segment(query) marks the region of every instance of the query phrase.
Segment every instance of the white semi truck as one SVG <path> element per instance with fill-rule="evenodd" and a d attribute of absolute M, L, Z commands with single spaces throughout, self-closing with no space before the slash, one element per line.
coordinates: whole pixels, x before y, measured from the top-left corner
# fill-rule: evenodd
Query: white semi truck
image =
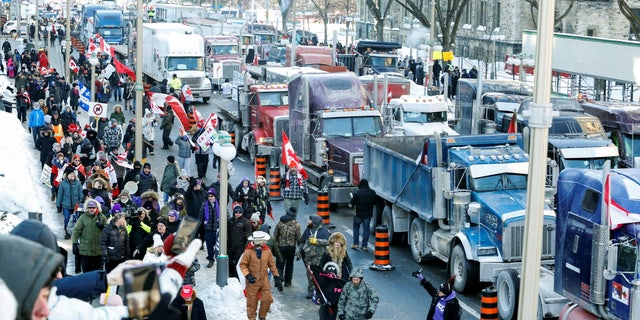
<path fill-rule="evenodd" d="M 164 79 L 170 81 L 174 73 L 184 84 L 189 85 L 195 99 L 201 98 L 206 103 L 211 99 L 211 82 L 205 75 L 204 50 L 204 41 L 202 36 L 195 33 L 194 28 L 178 23 L 144 23 L 143 28 L 143 72 L 145 77 L 160 82 Z"/>

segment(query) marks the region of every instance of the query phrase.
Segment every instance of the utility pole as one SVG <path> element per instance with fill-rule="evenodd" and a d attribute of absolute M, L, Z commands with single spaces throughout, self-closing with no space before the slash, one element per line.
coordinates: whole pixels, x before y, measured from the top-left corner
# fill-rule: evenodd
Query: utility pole
<path fill-rule="evenodd" d="M 65 74 L 68 84 L 71 84 L 71 76 L 70 67 L 68 62 L 71 58 L 70 54 L 71 40 L 70 42 L 71 26 L 70 28 L 71 22 L 71 1 L 67 1 L 66 10 L 66 15 L 65 50 L 65 56 L 67 61 L 62 61 L 65 68 Z"/>
<path fill-rule="evenodd" d="M 436 29 L 435 31 L 436 26 L 435 17 L 435 8 L 436 4 L 435 0 L 431 1 L 430 24 L 430 42 L 429 57 L 427 57 L 426 63 L 433 61 L 431 64 L 427 66 L 428 72 L 428 77 L 429 79 L 427 83 L 425 83 L 425 96 L 427 91 L 426 89 L 430 84 L 433 85 L 433 63 L 436 61 L 432 59 L 433 57 L 433 53 L 436 35 Z"/>
<path fill-rule="evenodd" d="M 143 109 L 142 104 L 144 87 L 143 86 L 143 81 L 142 64 L 143 56 L 142 52 L 143 48 L 142 43 L 143 37 L 142 33 L 143 25 L 142 17 L 144 13 L 143 10 L 143 0 L 137 0 L 136 31 L 136 80 L 135 89 L 136 93 L 135 117 L 136 121 L 135 126 L 135 159 L 142 162 L 143 156 L 142 122 L 142 117 Z"/>

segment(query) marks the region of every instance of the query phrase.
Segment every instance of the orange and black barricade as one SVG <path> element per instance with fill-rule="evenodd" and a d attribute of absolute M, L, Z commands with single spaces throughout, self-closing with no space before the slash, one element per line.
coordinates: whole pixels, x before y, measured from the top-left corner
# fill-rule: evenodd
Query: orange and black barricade
<path fill-rule="evenodd" d="M 271 200 L 282 200 L 283 198 L 281 192 L 281 181 L 280 170 L 279 166 L 275 166 L 270 168 L 269 175 L 269 195 Z"/>
<path fill-rule="evenodd" d="M 497 290 L 492 286 L 482 289 L 481 296 L 481 311 L 480 320 L 498 320 L 498 303 Z"/>
<path fill-rule="evenodd" d="M 370 268 L 370 269 L 378 271 L 389 271 L 394 269 L 390 262 L 389 247 L 389 240 L 388 227 L 385 225 L 381 225 L 376 227 L 375 232 L 375 238 L 374 261 Z"/>

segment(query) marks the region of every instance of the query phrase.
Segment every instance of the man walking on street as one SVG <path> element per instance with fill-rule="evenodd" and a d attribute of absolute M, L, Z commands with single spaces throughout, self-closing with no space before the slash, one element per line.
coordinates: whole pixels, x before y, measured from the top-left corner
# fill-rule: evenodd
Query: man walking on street
<path fill-rule="evenodd" d="M 282 216 L 276 227 L 274 236 L 283 259 L 278 259 L 276 262 L 279 274 L 284 275 L 284 286 L 287 287 L 291 286 L 293 274 L 294 261 L 296 245 L 301 237 L 301 226 L 296 220 L 296 216 L 297 210 L 294 208 L 288 208 L 285 215 Z"/>
<path fill-rule="evenodd" d="M 353 243 L 351 247 L 353 249 L 358 249 L 360 225 L 364 226 L 363 227 L 362 240 L 360 248 L 364 251 L 368 251 L 367 247 L 369 236 L 369 231 L 370 221 L 373 214 L 373 209 L 376 199 L 376 194 L 373 190 L 369 188 L 368 179 L 361 179 L 356 192 L 352 194 L 350 205 L 351 206 L 355 205 L 355 214 L 353 220 Z"/>
<path fill-rule="evenodd" d="M 290 167 L 290 169 L 286 172 L 284 177 L 281 181 L 284 188 L 283 192 L 284 204 L 284 208 L 289 208 L 293 207 L 297 210 L 299 208 L 300 200 L 304 199 L 305 204 L 308 204 L 309 200 L 309 194 L 306 181 L 300 172 L 294 167 Z"/>

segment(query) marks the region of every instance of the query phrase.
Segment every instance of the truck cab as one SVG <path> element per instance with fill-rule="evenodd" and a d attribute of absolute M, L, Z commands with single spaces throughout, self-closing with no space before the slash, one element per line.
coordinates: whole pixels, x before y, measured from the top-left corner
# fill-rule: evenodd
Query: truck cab
<path fill-rule="evenodd" d="M 396 42 L 363 41 L 359 41 L 356 46 L 356 50 L 362 57 L 361 75 L 374 74 L 382 74 L 389 73 L 397 75 L 402 75 L 398 67 L 398 61 L 399 57 L 396 51 L 402 48 L 402 45 Z"/>
<path fill-rule="evenodd" d="M 239 71 L 242 63 L 239 46 L 238 38 L 234 36 L 204 36 L 206 73 L 213 86 L 217 86 L 218 87 L 227 80 L 232 81 L 233 79 L 234 72 Z"/>
<path fill-rule="evenodd" d="M 600 119 L 603 127 L 609 137 L 618 148 L 619 155 L 618 166 L 622 168 L 640 168 L 640 104 L 632 102 L 606 101 L 598 101 L 594 102 L 582 103 L 582 106 L 586 113 L 590 114 Z"/>
<path fill-rule="evenodd" d="M 390 100 L 389 104 L 386 108 L 390 108 L 391 118 L 388 132 L 394 135 L 417 136 L 424 136 L 431 135 L 435 132 L 445 135 L 457 135 L 459 134 L 448 126 L 448 113 L 449 109 L 444 95 L 423 97 L 408 95 L 404 95 L 399 98 Z"/>
<path fill-rule="evenodd" d="M 567 169 L 560 174 L 558 186 L 559 201 L 557 219 L 555 272 L 554 291 L 567 298 L 571 302 L 560 315 L 560 319 L 639 319 L 638 306 L 640 302 L 640 278 L 638 272 L 640 221 L 640 201 L 637 194 L 640 189 L 640 169 L 613 169 L 609 171 L 576 169 Z"/>
<path fill-rule="evenodd" d="M 302 74 L 289 82 L 289 102 L 290 106 L 289 137 L 294 150 L 309 172 L 309 181 L 320 188 L 328 190 L 329 194 L 330 204 L 347 203 L 350 199 L 349 193 L 355 191 L 362 171 L 364 138 L 368 136 L 380 136 L 384 133 L 380 111 L 371 108 L 361 83 L 355 74 L 348 72 L 341 73 L 313 74 Z"/>
<path fill-rule="evenodd" d="M 127 43 L 127 35 L 128 33 L 127 28 L 122 11 L 118 10 L 98 10 L 94 12 L 94 17 L 93 21 L 94 25 L 94 34 L 100 34 L 108 44 L 121 45 Z"/>

